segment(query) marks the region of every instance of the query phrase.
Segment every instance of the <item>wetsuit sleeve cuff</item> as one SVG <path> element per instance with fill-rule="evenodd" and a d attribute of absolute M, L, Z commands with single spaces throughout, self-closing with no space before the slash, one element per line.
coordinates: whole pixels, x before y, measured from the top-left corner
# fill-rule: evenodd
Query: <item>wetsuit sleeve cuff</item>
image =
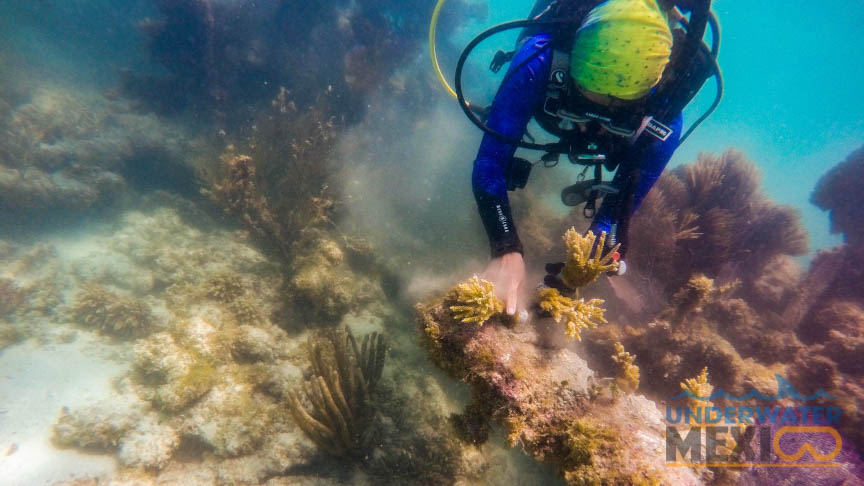
<path fill-rule="evenodd" d="M 505 254 L 513 252 L 523 253 L 523 247 L 516 231 L 515 225 L 507 198 L 480 193 L 476 194 L 480 216 L 489 238 L 492 258 L 496 258 Z"/>
<path fill-rule="evenodd" d="M 517 252 L 524 255 L 524 253 L 522 245 L 517 236 L 513 241 L 509 241 L 491 242 L 491 258 L 497 258 L 509 253 Z"/>

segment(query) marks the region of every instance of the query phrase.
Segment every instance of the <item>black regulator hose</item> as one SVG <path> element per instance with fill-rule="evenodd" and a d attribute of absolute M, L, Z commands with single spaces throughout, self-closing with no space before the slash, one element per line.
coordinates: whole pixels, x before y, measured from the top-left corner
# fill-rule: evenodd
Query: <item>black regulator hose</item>
<path fill-rule="evenodd" d="M 462 75 L 465 63 L 473 50 L 482 42 L 492 36 L 508 30 L 519 29 L 531 26 L 548 26 L 563 25 L 573 21 L 565 19 L 542 21 L 528 19 L 506 22 L 493 27 L 480 34 L 471 41 L 463 51 L 457 63 L 454 84 L 454 90 L 457 95 L 457 99 L 463 111 L 469 119 L 473 123 L 485 133 L 489 134 L 503 141 L 525 149 L 538 150 L 550 152 L 567 153 L 567 145 L 561 142 L 542 144 L 527 142 L 519 138 L 510 137 L 493 129 L 480 119 L 465 99 L 462 87 Z"/>

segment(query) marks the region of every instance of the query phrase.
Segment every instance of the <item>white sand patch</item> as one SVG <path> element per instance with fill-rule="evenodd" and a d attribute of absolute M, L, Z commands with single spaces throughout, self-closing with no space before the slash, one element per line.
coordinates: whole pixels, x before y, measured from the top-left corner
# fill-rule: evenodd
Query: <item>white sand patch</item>
<path fill-rule="evenodd" d="M 111 348 L 94 336 L 79 332 L 79 338 L 73 343 L 42 345 L 30 340 L 0 352 L 0 484 L 7 486 L 49 485 L 64 480 L 111 476 L 117 468 L 113 455 L 86 454 L 73 450 L 59 450 L 51 444 L 52 428 L 64 406 L 74 409 L 87 406 L 111 396 L 111 379 L 123 372 L 125 368 L 100 356 Z M 6 455 L 10 448 L 15 448 L 14 454 Z"/>

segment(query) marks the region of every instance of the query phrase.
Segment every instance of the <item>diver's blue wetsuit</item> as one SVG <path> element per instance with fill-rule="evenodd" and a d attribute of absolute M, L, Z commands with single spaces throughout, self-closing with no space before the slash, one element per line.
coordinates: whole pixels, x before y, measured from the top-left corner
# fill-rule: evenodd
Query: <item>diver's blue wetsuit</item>
<path fill-rule="evenodd" d="M 522 137 L 529 121 L 544 98 L 552 60 L 551 35 L 540 33 L 527 40 L 510 63 L 511 69 L 518 68 L 517 72 L 510 72 L 495 97 L 487 123 L 489 127 L 509 137 L 518 139 Z M 506 173 L 508 165 L 516 150 L 516 146 L 487 133 L 483 138 L 473 169 L 472 184 L 479 211 L 489 237 L 493 258 L 513 251 L 522 252 L 522 246 L 517 234 L 508 199 Z M 623 180 L 631 167 L 641 167 L 639 182 L 634 194 L 633 205 L 634 212 L 659 177 L 678 145 L 683 118 L 679 114 L 666 123 L 675 132 L 664 142 L 644 132 L 633 146 L 622 139 L 611 155 L 621 164 L 612 182 L 620 188 L 625 185 Z M 619 199 L 626 196 L 623 192 L 619 196 L 607 195 L 592 223 L 592 230 L 596 233 L 603 231 L 609 232 L 612 225 L 618 223 Z"/>

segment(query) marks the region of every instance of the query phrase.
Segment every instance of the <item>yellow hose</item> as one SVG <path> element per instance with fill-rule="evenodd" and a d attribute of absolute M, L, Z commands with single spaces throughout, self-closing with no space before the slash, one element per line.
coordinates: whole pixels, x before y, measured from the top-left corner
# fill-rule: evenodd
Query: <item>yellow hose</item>
<path fill-rule="evenodd" d="M 433 65 L 435 71 L 439 80 L 446 90 L 455 98 L 457 98 L 456 92 L 451 88 L 442 72 L 438 61 L 435 42 L 437 25 L 440 12 L 446 0 L 438 0 L 433 12 L 430 24 L 429 37 L 430 55 Z"/>

